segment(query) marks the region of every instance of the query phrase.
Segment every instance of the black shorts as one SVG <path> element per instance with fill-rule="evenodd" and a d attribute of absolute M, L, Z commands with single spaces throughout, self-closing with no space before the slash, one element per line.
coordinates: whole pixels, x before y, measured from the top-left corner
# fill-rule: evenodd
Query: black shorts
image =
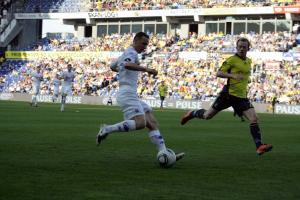
<path fill-rule="evenodd" d="M 160 100 L 163 101 L 164 101 L 165 97 L 166 96 L 160 96 Z"/>
<path fill-rule="evenodd" d="M 233 107 L 235 113 L 239 116 L 243 116 L 243 111 L 245 111 L 251 108 L 253 108 L 253 106 L 250 102 L 248 98 L 241 98 L 228 94 L 228 92 L 221 92 L 217 98 L 214 102 L 212 106 L 215 109 L 219 111 L 223 110 L 229 107 Z"/>

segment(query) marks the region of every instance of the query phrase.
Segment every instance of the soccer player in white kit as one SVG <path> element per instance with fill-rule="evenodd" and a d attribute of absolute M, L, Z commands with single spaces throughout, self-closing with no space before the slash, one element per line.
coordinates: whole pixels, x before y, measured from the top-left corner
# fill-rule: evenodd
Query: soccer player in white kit
<path fill-rule="evenodd" d="M 61 83 L 59 74 L 56 74 L 54 79 L 53 80 L 53 87 L 54 85 L 53 89 L 53 93 L 52 100 L 53 102 L 57 101 L 59 94 L 59 87 Z"/>
<path fill-rule="evenodd" d="M 146 72 L 153 75 L 153 76 L 158 75 L 156 69 L 146 68 L 139 65 L 138 54 L 143 52 L 146 48 L 149 43 L 149 37 L 145 32 L 140 32 L 135 35 L 133 41 L 133 45 L 124 51 L 124 52 L 116 61 L 111 64 L 111 70 L 119 72 L 119 91 L 117 97 L 117 102 L 121 107 L 125 120 L 116 124 L 112 125 L 102 125 L 96 138 L 96 142 L 98 145 L 110 134 L 116 132 L 127 132 L 142 129 L 146 127 L 150 130 L 148 134 L 151 141 L 156 147 L 158 151 L 165 150 L 166 148 L 165 142 L 158 128 L 158 124 L 153 114 L 151 107 L 147 104 L 138 98 L 137 89 L 137 84 L 138 80 L 139 72 Z M 176 156 L 176 160 L 182 159 L 185 153 L 177 153 Z"/>
<path fill-rule="evenodd" d="M 63 80 L 62 91 L 61 108 L 61 112 L 65 111 L 64 110 L 64 106 L 66 102 L 66 96 L 68 95 L 72 95 L 72 85 L 74 81 L 75 75 L 73 71 L 72 70 L 72 66 L 73 65 L 69 64 L 67 66 L 67 71 L 64 71 L 61 76 L 64 81 Z"/>
<path fill-rule="evenodd" d="M 32 75 L 32 78 L 33 92 L 32 100 L 30 104 L 31 106 L 35 105 L 33 106 L 37 107 L 37 95 L 39 94 L 41 81 L 43 80 L 43 73 L 41 71 L 41 66 L 37 66 L 36 71 L 32 72 L 31 77 Z"/>

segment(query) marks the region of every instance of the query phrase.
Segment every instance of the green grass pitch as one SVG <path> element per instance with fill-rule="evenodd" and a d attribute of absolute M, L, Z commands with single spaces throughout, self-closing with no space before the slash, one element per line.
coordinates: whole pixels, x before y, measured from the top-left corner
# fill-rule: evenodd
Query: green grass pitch
<path fill-rule="evenodd" d="M 98 148 L 95 143 L 95 137 L 99 129 L 100 123 L 116 123 L 123 119 L 120 109 L 116 107 L 81 105 L 67 105 L 64 113 L 60 112 L 59 104 L 39 104 L 38 108 L 30 107 L 26 102 L 16 102 L 0 101 L 0 200 L 104 200 L 108 199 L 149 200 L 165 199 L 170 200 L 180 199 L 213 200 L 295 200 L 300 199 L 300 116 L 259 114 L 264 142 L 273 143 L 274 150 L 261 156 L 256 156 L 254 144 L 249 132 L 249 126 L 247 122 L 240 122 L 239 118 L 234 118 L 231 112 L 223 112 L 210 121 L 194 120 L 183 126 L 179 125 L 179 120 L 184 110 L 154 110 L 167 146 L 175 151 L 182 151 L 186 152 L 186 157 L 170 169 L 161 169 L 156 162 L 156 148 L 150 143 L 146 130 L 127 133 L 117 133 L 110 135 Z"/>

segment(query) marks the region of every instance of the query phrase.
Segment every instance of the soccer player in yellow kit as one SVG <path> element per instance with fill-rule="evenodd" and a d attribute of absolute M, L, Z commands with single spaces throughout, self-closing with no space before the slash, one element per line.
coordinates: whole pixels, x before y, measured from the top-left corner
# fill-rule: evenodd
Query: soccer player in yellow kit
<path fill-rule="evenodd" d="M 165 99 L 168 89 L 167 85 L 165 85 L 165 81 L 163 80 L 162 79 L 161 83 L 158 88 L 160 98 L 161 102 L 160 108 L 162 109 L 163 107 L 163 102 Z"/>
<path fill-rule="evenodd" d="M 256 151 L 259 156 L 269 151 L 274 147 L 270 144 L 263 144 L 261 138 L 261 134 L 260 129 L 258 123 L 258 119 L 254 108 L 247 97 L 247 89 L 248 81 L 251 73 L 251 59 L 246 56 L 248 51 L 250 48 L 250 43 L 248 39 L 244 38 L 239 38 L 236 44 L 237 53 L 229 58 L 223 63 L 221 67 L 217 73 L 217 77 L 223 78 L 227 78 L 227 83 L 222 90 L 219 95 L 216 99 L 213 104 L 208 110 L 202 109 L 198 110 L 190 111 L 184 114 L 181 120 L 181 124 L 183 125 L 193 118 L 198 118 L 207 120 L 212 118 L 220 111 L 232 106 L 235 112 L 240 116 L 245 116 L 250 122 L 250 131 L 256 146 Z"/>

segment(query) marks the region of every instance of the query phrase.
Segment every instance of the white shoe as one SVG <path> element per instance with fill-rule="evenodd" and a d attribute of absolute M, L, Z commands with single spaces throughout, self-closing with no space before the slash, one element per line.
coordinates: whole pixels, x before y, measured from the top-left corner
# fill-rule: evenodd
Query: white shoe
<path fill-rule="evenodd" d="M 185 153 L 183 152 L 179 153 L 175 153 L 176 155 L 176 161 L 178 161 L 182 159 L 185 155 Z"/>
<path fill-rule="evenodd" d="M 106 125 L 104 124 L 102 125 L 101 125 L 100 129 L 96 137 L 96 144 L 99 145 L 100 145 L 101 141 L 105 139 L 108 135 L 108 132 L 105 132 L 105 129 Z"/>

